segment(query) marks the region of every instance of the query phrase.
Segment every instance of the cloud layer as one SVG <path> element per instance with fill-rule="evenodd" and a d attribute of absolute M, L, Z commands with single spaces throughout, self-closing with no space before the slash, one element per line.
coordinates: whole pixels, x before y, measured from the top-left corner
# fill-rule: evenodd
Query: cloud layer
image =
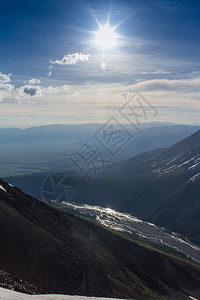
<path fill-rule="evenodd" d="M 192 74 L 193 78 L 189 76 L 184 79 L 155 79 L 147 80 L 141 79 L 130 84 L 102 82 L 84 84 L 85 82 L 69 86 L 62 81 L 54 80 L 43 82 L 36 78 L 14 82 L 17 86 L 14 85 L 11 79 L 11 74 L 6 74 L 0 73 L 0 91 L 1 107 L 0 120 L 6 124 L 14 122 L 8 117 L 13 116 L 26 118 L 27 123 L 34 119 L 40 120 L 41 123 L 46 123 L 47 117 L 50 124 L 53 120 L 73 123 L 96 122 L 104 122 L 106 119 L 119 113 L 119 109 L 127 99 L 131 95 L 138 91 L 158 110 L 158 114 L 157 121 L 169 121 L 186 123 L 199 122 L 200 102 L 200 73 Z M 126 122 L 123 118 L 120 122 Z"/>

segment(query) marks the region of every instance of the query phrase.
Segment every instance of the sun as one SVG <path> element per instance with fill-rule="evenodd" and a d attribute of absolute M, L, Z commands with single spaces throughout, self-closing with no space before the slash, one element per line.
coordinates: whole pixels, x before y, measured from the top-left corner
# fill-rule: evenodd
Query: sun
<path fill-rule="evenodd" d="M 87 49 L 89 49 L 95 46 L 100 48 L 104 51 L 108 49 L 118 47 L 121 41 L 125 40 L 126 38 L 125 36 L 117 34 L 116 32 L 118 28 L 130 18 L 133 14 L 133 12 L 130 13 L 130 14 L 120 21 L 113 26 L 110 26 L 111 13 L 112 7 L 112 0 L 111 1 L 110 7 L 108 13 L 107 20 L 103 25 L 90 7 L 88 5 L 88 9 L 90 13 L 93 17 L 95 21 L 98 26 L 98 30 L 92 31 L 94 30 L 89 30 L 81 28 L 77 29 L 75 28 L 76 30 L 86 32 L 95 36 L 90 42 L 90 47 Z M 105 64 L 106 63 L 102 62 L 102 69 L 105 69 Z"/>
<path fill-rule="evenodd" d="M 104 50 L 110 48 L 112 48 L 116 46 L 116 42 L 117 36 L 115 32 L 114 33 L 114 28 L 112 28 L 108 25 L 110 24 L 107 24 L 103 26 L 101 24 L 99 31 L 96 32 L 96 34 L 95 45 L 100 47 Z"/>

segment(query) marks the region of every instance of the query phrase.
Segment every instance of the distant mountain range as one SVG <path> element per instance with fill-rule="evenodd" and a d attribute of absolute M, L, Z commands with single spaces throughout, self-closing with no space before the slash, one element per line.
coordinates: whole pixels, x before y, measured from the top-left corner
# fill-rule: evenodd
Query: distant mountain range
<path fill-rule="evenodd" d="M 141 124 L 139 132 L 134 130 L 133 126 L 125 126 L 128 131 L 133 137 L 128 144 L 119 151 L 115 157 L 111 156 L 106 150 L 94 137 L 95 133 L 104 125 L 100 124 L 70 125 L 52 125 L 28 128 L 23 130 L 16 128 L 0 129 L 0 177 L 26 174 L 30 174 L 42 172 L 58 172 L 65 171 L 70 167 L 69 156 L 74 154 L 83 146 L 85 142 L 89 142 L 90 146 L 103 154 L 110 163 L 113 163 L 130 158 L 146 151 L 152 150 L 159 147 L 168 147 L 197 131 L 200 127 L 196 126 L 177 125 L 162 123 L 149 123 L 145 124 Z"/>
<path fill-rule="evenodd" d="M 0 143 L 1 145 L 5 144 L 23 142 L 41 141 L 48 140 L 46 141 L 57 140 L 62 140 L 66 139 L 71 140 L 78 140 L 92 136 L 103 124 L 93 123 L 88 124 L 66 125 L 55 124 L 32 127 L 26 129 L 14 128 L 0 128 Z M 160 122 L 139 124 L 142 131 L 148 129 L 153 128 L 153 132 L 157 133 L 161 132 L 165 126 L 168 130 L 168 135 L 173 127 L 174 134 L 181 134 L 182 131 L 186 134 L 196 129 L 200 128 L 200 125 L 182 125 Z M 137 134 L 138 131 L 134 129 L 133 125 L 123 125 L 129 130 Z"/>
<path fill-rule="evenodd" d="M 0 182 L 0 286 L 30 293 L 56 293 L 121 298 L 141 300 L 176 299 L 186 300 L 190 296 L 198 298 L 200 294 L 200 267 L 195 265 L 143 246 L 106 229 L 87 220 L 53 207 L 24 193 L 18 189 L 1 180 Z"/>

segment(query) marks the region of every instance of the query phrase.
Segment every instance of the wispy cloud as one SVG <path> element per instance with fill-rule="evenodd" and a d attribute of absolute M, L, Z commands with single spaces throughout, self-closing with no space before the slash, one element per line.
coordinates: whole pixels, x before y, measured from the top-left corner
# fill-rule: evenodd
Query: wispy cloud
<path fill-rule="evenodd" d="M 173 74 L 173 72 L 162 70 L 158 70 L 154 71 L 143 71 L 140 73 L 146 75 L 147 73 L 147 75 L 149 74 L 152 75 L 150 74 L 155 75 L 153 74 L 158 75 L 166 75 Z"/>
<path fill-rule="evenodd" d="M 136 84 L 134 86 L 136 90 L 145 91 L 157 91 L 161 90 L 168 91 L 182 90 L 184 92 L 189 91 L 191 92 L 200 91 L 200 78 L 193 78 L 191 79 L 156 79 L 143 81 L 139 82 Z"/>

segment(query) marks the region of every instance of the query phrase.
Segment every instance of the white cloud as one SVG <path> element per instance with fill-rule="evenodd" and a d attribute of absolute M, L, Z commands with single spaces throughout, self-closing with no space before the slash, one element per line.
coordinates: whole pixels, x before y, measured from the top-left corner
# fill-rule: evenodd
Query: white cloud
<path fill-rule="evenodd" d="M 30 85 L 34 85 L 39 84 L 42 82 L 38 79 L 32 78 L 34 79 L 30 79 L 28 82 Z"/>
<path fill-rule="evenodd" d="M 78 53 L 69 54 L 65 55 L 61 60 L 50 61 L 51 64 L 68 65 L 71 65 L 76 64 L 81 61 L 81 62 L 86 61 L 88 61 L 90 56 L 89 54 L 84 54 L 80 53 L 76 52 Z"/>
<path fill-rule="evenodd" d="M 52 74 L 52 70 L 53 66 L 52 65 L 49 67 L 49 71 L 48 76 L 50 77 Z"/>
<path fill-rule="evenodd" d="M 11 81 L 10 76 L 12 75 L 10 74 L 7 75 L 0 72 L 0 83 L 2 84 L 3 83 L 7 83 Z"/>
<path fill-rule="evenodd" d="M 81 92 L 77 91 L 73 93 L 72 96 L 72 97 L 76 97 L 76 98 L 80 97 L 80 93 Z"/>
<path fill-rule="evenodd" d="M 7 93 L 12 91 L 13 90 L 15 86 L 9 82 L 11 82 L 10 76 L 11 78 L 11 74 L 4 74 L 0 72 L 0 102 L 2 102 L 4 97 Z"/>
<path fill-rule="evenodd" d="M 0 81 L 0 93 L 3 91 L 12 91 L 14 89 L 14 85 L 6 83 L 1 83 Z"/>

